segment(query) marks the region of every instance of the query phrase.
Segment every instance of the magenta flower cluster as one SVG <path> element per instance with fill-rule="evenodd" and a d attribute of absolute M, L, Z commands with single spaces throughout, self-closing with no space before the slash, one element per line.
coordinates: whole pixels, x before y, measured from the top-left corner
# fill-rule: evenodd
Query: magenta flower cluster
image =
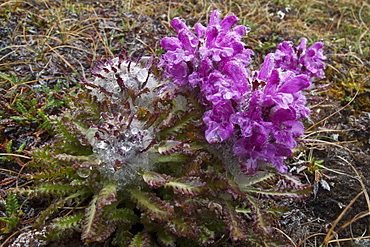
<path fill-rule="evenodd" d="M 205 27 L 199 23 L 195 25 L 193 33 L 180 19 L 174 19 L 171 24 L 178 33 L 178 37 L 166 37 L 161 42 L 162 47 L 168 51 L 161 56 L 159 66 L 165 66 L 165 77 L 170 78 L 178 88 L 184 87 L 199 88 L 202 95 L 202 102 L 209 108 L 204 114 L 203 120 L 206 126 L 205 137 L 209 143 L 220 143 L 227 139 L 234 143 L 234 152 L 238 156 L 243 172 L 249 175 L 256 174 L 259 162 L 268 162 L 272 164 L 281 172 L 286 172 L 287 168 L 283 163 L 284 159 L 291 156 L 293 148 L 297 145 L 296 138 L 304 133 L 304 125 L 298 120 L 309 117 L 310 110 L 305 106 L 306 100 L 302 90 L 308 89 L 313 81 L 324 77 L 324 58 L 322 51 L 323 43 L 318 42 L 307 49 L 306 45 L 307 41 L 304 37 L 296 48 L 289 40 L 279 44 L 276 51 L 267 55 L 259 70 L 253 70 L 249 68 L 253 51 L 245 48 L 242 37 L 247 34 L 247 28 L 241 25 L 235 26 L 238 21 L 237 16 L 231 15 L 220 21 L 220 12 L 216 10 L 211 14 L 209 25 Z"/>

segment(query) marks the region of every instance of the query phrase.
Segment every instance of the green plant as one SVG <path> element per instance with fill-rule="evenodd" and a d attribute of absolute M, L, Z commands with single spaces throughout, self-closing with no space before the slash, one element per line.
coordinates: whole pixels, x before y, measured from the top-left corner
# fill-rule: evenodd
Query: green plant
<path fill-rule="evenodd" d="M 238 167 L 237 158 L 220 156 L 218 147 L 210 146 L 204 138 L 201 117 L 204 111 L 203 106 L 198 103 L 197 95 L 187 89 L 173 94 L 159 90 L 157 79 L 139 62 L 134 62 L 121 55 L 105 62 L 98 62 L 92 72 L 94 76 L 91 80 L 82 80 L 82 89 L 70 97 L 68 109 L 51 121 L 56 135 L 53 142 L 31 152 L 33 159 L 28 165 L 37 171 L 30 175 L 36 186 L 19 191 L 31 198 L 50 198 L 51 203 L 37 220 L 36 227 L 48 226 L 47 240 L 55 241 L 73 231 L 80 232 L 84 243 L 108 241 L 117 246 L 220 246 L 244 243 L 258 246 L 285 245 L 286 241 L 283 236 L 274 231 L 275 220 L 287 209 L 278 204 L 281 198 L 303 199 L 310 194 L 311 188 L 290 175 L 268 170 L 259 176 L 249 178 L 233 168 Z"/>
<path fill-rule="evenodd" d="M 0 233 L 2 234 L 6 234 L 11 233 L 17 228 L 20 218 L 21 215 L 23 214 L 17 199 L 16 194 L 8 192 L 5 202 L 5 216 L 1 217 L 0 216 L 0 221 L 2 221 L 6 223 L 5 227 L 0 229 Z"/>
<path fill-rule="evenodd" d="M 17 85 L 23 83 L 29 80 L 29 76 L 26 76 L 22 78 L 19 78 L 16 74 L 12 73 L 7 74 L 5 73 L 0 72 L 0 79 L 5 81 L 1 82 L 3 83 L 10 82 L 12 86 Z"/>
<path fill-rule="evenodd" d="M 4 111 L 0 113 L 1 118 L 16 122 L 19 124 L 25 124 L 36 123 L 39 127 L 41 129 L 51 130 L 50 122 L 45 112 L 62 107 L 65 103 L 65 98 L 60 93 L 62 84 L 58 83 L 53 90 L 46 86 L 40 85 L 39 89 L 34 89 L 24 84 L 19 85 L 18 88 L 13 91 L 14 95 L 4 96 L 0 97 L 0 105 L 3 107 Z"/>

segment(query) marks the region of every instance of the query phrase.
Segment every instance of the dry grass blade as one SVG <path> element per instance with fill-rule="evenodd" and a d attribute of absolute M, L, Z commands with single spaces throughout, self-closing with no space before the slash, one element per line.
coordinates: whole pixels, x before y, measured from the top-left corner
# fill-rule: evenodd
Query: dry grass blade
<path fill-rule="evenodd" d="M 360 175 L 359 174 L 357 170 L 350 162 L 343 158 L 339 156 L 337 157 L 339 158 L 348 164 L 353 169 L 356 174 L 357 178 L 359 181 L 361 185 L 362 189 L 365 193 L 365 197 L 366 199 L 369 212 L 370 212 L 370 198 L 365 186 L 365 185 L 362 180 Z"/>
<path fill-rule="evenodd" d="M 275 227 L 274 226 L 274 230 L 278 231 L 279 232 L 283 235 L 289 240 L 292 245 L 292 246 L 297 247 L 298 247 L 290 237 L 283 231 L 282 230 Z"/>
<path fill-rule="evenodd" d="M 333 240 L 331 239 L 338 235 L 337 234 L 340 230 L 345 228 L 350 225 L 354 222 L 360 219 L 370 215 L 370 199 L 365 186 L 361 178 L 361 177 L 353 165 L 345 159 L 339 156 L 338 157 L 349 165 L 350 165 L 356 174 L 356 179 L 360 182 L 362 189 L 362 191 L 357 194 L 350 202 L 341 213 L 334 222 L 329 230 L 326 235 L 322 245 L 326 247 L 329 243 L 345 241 L 349 241 L 347 239 L 345 240 Z M 366 212 L 362 213 L 343 225 L 336 231 L 334 231 L 335 228 L 339 222 L 343 217 L 348 210 L 350 209 L 353 204 L 362 194 L 364 194 L 368 205 L 368 211 Z"/>
<path fill-rule="evenodd" d="M 28 226 L 26 227 L 25 227 L 17 231 L 12 234 L 7 238 L 5 239 L 3 243 L 1 243 L 0 247 L 4 247 L 8 245 L 5 245 L 15 236 L 21 232 L 27 229 L 32 227 L 33 226 Z"/>
<path fill-rule="evenodd" d="M 344 109 L 350 106 L 351 104 L 355 99 L 358 94 L 359 91 L 357 91 L 353 97 L 351 99 L 346 105 L 342 107 L 338 110 L 328 116 L 324 118 L 318 122 L 307 128 L 305 132 L 306 133 L 313 128 L 330 118 Z"/>
<path fill-rule="evenodd" d="M 55 50 L 57 49 L 52 47 L 48 44 L 46 44 L 49 48 L 51 50 L 63 61 L 66 63 L 64 64 L 67 64 L 74 73 L 79 77 L 80 77 L 80 75 L 76 69 L 61 55 Z"/>
<path fill-rule="evenodd" d="M 9 153 L 0 153 L 0 156 L 10 156 L 24 158 L 29 159 L 33 159 L 29 157 L 24 155 Z"/>
<path fill-rule="evenodd" d="M 322 244 L 323 246 L 327 246 L 327 245 L 331 239 L 335 237 L 337 234 L 338 233 L 334 231 L 334 229 L 345 214 L 351 207 L 356 200 L 365 192 L 363 191 L 362 191 L 358 193 L 345 208 L 342 212 L 337 218 L 334 222 L 329 230 L 326 235 Z"/>
<path fill-rule="evenodd" d="M 302 246 L 308 239 L 318 236 L 324 236 L 327 234 L 321 233 L 315 233 L 317 234 L 313 234 L 307 237 L 301 241 L 299 243 L 297 246 L 298 247 Z"/>
<path fill-rule="evenodd" d="M 359 240 L 370 239 L 370 236 L 364 236 L 364 237 L 348 238 L 338 239 L 334 240 L 330 240 L 329 243 L 345 242 L 348 241 Z"/>

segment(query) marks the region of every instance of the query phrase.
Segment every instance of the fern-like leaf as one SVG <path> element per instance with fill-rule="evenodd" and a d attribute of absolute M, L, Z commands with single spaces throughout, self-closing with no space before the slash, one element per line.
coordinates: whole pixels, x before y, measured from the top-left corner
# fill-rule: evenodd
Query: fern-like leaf
<path fill-rule="evenodd" d="M 16 194 L 10 193 L 8 193 L 6 200 L 6 215 L 8 216 L 12 216 L 16 213 L 19 208 L 19 205 L 18 200 L 16 196 Z"/>
<path fill-rule="evenodd" d="M 195 196 L 201 194 L 205 189 L 205 183 L 200 180 L 200 178 L 196 177 L 180 177 L 182 178 L 174 179 L 169 179 L 169 183 L 164 184 L 165 187 L 169 187 L 173 188 L 176 193 L 189 194 L 187 195 Z"/>
<path fill-rule="evenodd" d="M 173 218 L 174 214 L 174 207 L 167 202 L 164 201 L 159 198 L 153 193 L 143 192 L 139 190 L 135 189 L 131 190 L 131 195 L 133 199 L 137 203 L 137 207 L 141 210 L 147 213 L 149 217 L 153 220 L 156 220 L 160 222 L 164 222 L 169 220 Z"/>
<path fill-rule="evenodd" d="M 167 223 L 167 226 L 171 232 L 175 234 L 177 236 L 182 237 L 197 238 L 201 232 L 201 231 L 198 225 L 193 218 L 190 218 L 184 217 L 182 218 L 177 218 L 173 219 Z M 196 222 L 199 223 L 201 222 Z"/>
<path fill-rule="evenodd" d="M 172 234 L 168 233 L 168 232 L 163 230 L 159 230 L 157 233 L 157 239 L 161 246 L 170 247 L 176 247 L 176 237 Z"/>
<path fill-rule="evenodd" d="M 145 247 L 150 246 L 151 239 L 150 235 L 146 232 L 139 232 L 133 237 L 131 242 L 129 246 L 127 247 Z"/>
<path fill-rule="evenodd" d="M 83 210 L 72 215 L 61 218 L 57 218 L 53 220 L 53 221 L 48 227 L 48 233 L 46 237 L 47 240 L 56 241 L 57 241 L 67 236 L 73 231 L 78 229 L 82 220 L 84 214 Z"/>
<path fill-rule="evenodd" d="M 162 141 L 157 147 L 158 152 L 162 155 L 170 155 L 179 150 L 183 144 L 183 142 L 174 140 L 164 140 L 166 141 Z"/>
<path fill-rule="evenodd" d="M 34 196 L 38 197 L 47 195 L 48 196 L 64 196 L 76 191 L 77 188 L 70 185 L 64 184 L 53 184 L 45 183 L 37 186 L 34 191 Z"/>
<path fill-rule="evenodd" d="M 169 182 L 168 176 L 164 174 L 161 174 L 154 172 L 147 171 L 142 174 L 144 180 L 149 186 L 157 188 L 164 184 Z"/>
<path fill-rule="evenodd" d="M 226 207 L 222 208 L 224 209 L 224 221 L 230 233 L 230 237 L 231 237 L 233 241 L 246 240 L 247 238 L 246 232 L 244 226 L 246 225 L 244 221 L 237 213 L 234 207 L 228 202 L 226 202 Z"/>
<path fill-rule="evenodd" d="M 110 235 L 102 235 L 104 228 L 99 228 L 101 224 L 105 223 L 100 221 L 103 214 L 105 206 L 110 205 L 117 200 L 117 186 L 114 184 L 109 184 L 104 186 L 100 193 L 94 196 L 88 208 L 86 208 L 86 212 L 84 220 L 82 235 L 82 239 L 84 242 L 99 241 L 106 239 Z M 112 226 L 104 225 L 105 229 Z"/>

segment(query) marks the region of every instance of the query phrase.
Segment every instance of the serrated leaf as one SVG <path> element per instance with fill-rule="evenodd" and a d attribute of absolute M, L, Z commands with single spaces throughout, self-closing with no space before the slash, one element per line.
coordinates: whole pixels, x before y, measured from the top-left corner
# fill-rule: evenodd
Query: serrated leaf
<path fill-rule="evenodd" d="M 205 183 L 200 180 L 200 178 L 196 177 L 180 177 L 182 178 L 174 179 L 170 179 L 168 183 L 164 184 L 165 187 L 169 187 L 173 188 L 175 192 L 179 193 L 186 194 L 193 196 L 200 194 L 204 191 L 205 187 Z"/>
<path fill-rule="evenodd" d="M 255 193 L 267 196 L 275 196 L 289 198 L 303 199 L 311 194 L 312 190 L 310 187 L 308 187 L 302 190 L 288 191 L 282 191 L 276 190 L 278 191 L 272 190 L 267 190 L 255 188 L 244 188 L 243 191 L 251 193 Z"/>
<path fill-rule="evenodd" d="M 230 236 L 234 242 L 235 241 L 245 240 L 248 238 L 247 237 L 244 226 L 245 224 L 244 220 L 238 215 L 235 209 L 230 203 L 226 202 L 226 207 L 224 207 L 224 221 L 230 233 Z"/>
<path fill-rule="evenodd" d="M 262 175 L 258 174 L 260 175 L 253 177 L 249 177 L 239 185 L 241 186 L 239 187 L 243 188 L 252 186 L 258 184 L 258 183 L 266 180 L 271 179 L 275 177 L 275 174 L 273 173 L 263 173 Z"/>
<path fill-rule="evenodd" d="M 168 177 L 168 176 L 164 174 L 160 174 L 155 172 L 147 171 L 142 174 L 144 180 L 149 186 L 157 188 L 164 184 L 169 182 Z"/>
<path fill-rule="evenodd" d="M 104 207 L 111 204 L 117 200 L 117 185 L 113 184 L 108 184 L 102 188 L 98 195 L 94 196 L 90 204 L 85 211 L 86 212 L 83 225 L 82 226 L 82 234 L 81 238 L 84 242 L 101 241 L 109 237 L 109 234 L 107 234 L 103 231 L 109 231 L 110 233 L 113 229 L 114 231 L 113 226 L 109 225 L 109 224 L 101 226 L 105 222 L 101 222 L 101 217 L 104 212 Z"/>
<path fill-rule="evenodd" d="M 95 204 L 98 198 L 98 195 L 95 195 L 90 203 L 90 205 L 86 208 L 85 212 L 86 212 L 84 219 L 84 222 L 82 226 L 82 234 L 81 239 L 86 242 L 91 242 L 92 240 L 90 239 L 95 233 L 97 229 L 97 226 L 94 224 L 96 220 L 97 212 L 98 214 Z"/>
<path fill-rule="evenodd" d="M 158 144 L 158 146 L 156 147 L 158 151 L 161 155 L 165 155 L 167 156 L 172 154 L 181 148 L 183 144 L 183 142 L 174 140 L 165 140 Z"/>
<path fill-rule="evenodd" d="M 265 218 L 260 210 L 260 207 L 257 202 L 254 198 L 248 195 L 248 200 L 251 204 L 252 205 L 251 212 L 252 213 L 254 218 L 255 218 L 255 223 L 262 229 L 265 234 L 268 234 L 269 230 L 268 224 L 265 222 Z"/>
<path fill-rule="evenodd" d="M 115 184 L 109 184 L 105 186 L 104 186 L 100 192 L 96 204 L 99 208 L 109 205 L 116 201 L 117 201 L 117 185 Z"/>
<path fill-rule="evenodd" d="M 171 247 L 176 247 L 176 237 L 173 235 L 167 232 L 162 230 L 158 230 L 157 235 L 158 242 L 162 245 L 160 246 Z"/>
<path fill-rule="evenodd" d="M 10 217 L 14 215 L 17 211 L 19 209 L 19 205 L 18 200 L 15 194 L 11 193 L 8 193 L 6 200 L 6 215 Z"/>
<path fill-rule="evenodd" d="M 132 209 L 126 208 L 114 208 L 114 209 L 109 211 L 108 216 L 106 217 L 109 222 L 113 222 L 121 227 L 122 227 L 122 223 L 130 225 L 134 224 L 140 221 L 138 217 Z"/>
<path fill-rule="evenodd" d="M 131 195 L 134 200 L 137 204 L 137 207 L 141 210 L 147 213 L 152 220 L 156 220 L 160 222 L 164 222 L 169 220 L 173 218 L 174 214 L 174 207 L 167 202 L 164 201 L 157 197 L 155 193 L 153 193 L 143 192 L 139 190 L 134 189 L 132 190 L 131 191 Z"/>
<path fill-rule="evenodd" d="M 41 184 L 37 186 L 35 190 L 35 194 L 36 196 L 43 195 L 48 195 L 59 196 L 66 195 L 76 190 L 76 187 L 70 186 L 72 185 L 60 184 L 51 184 L 45 183 L 47 184 Z"/>
<path fill-rule="evenodd" d="M 181 118 L 174 121 L 174 125 L 170 127 L 166 127 L 158 134 L 162 137 L 171 134 L 181 133 L 181 131 L 187 127 L 191 122 L 196 120 L 199 116 L 199 112 L 195 110 L 191 110 L 193 111 L 188 111 L 183 114 L 183 116 L 179 117 Z"/>
<path fill-rule="evenodd" d="M 151 239 L 149 234 L 145 232 L 139 232 L 133 237 L 131 242 L 129 246 L 130 247 L 146 247 L 150 246 Z"/>
<path fill-rule="evenodd" d="M 154 163 L 165 163 L 169 162 L 180 163 L 187 161 L 189 158 L 188 156 L 182 154 L 176 153 L 174 153 L 168 156 L 159 155 L 159 156 L 153 159 Z"/>
<path fill-rule="evenodd" d="M 70 235 L 71 231 L 75 230 L 80 227 L 79 226 L 82 221 L 84 213 L 85 212 L 82 211 L 78 212 L 73 215 L 67 216 L 62 218 L 58 218 L 54 219 L 52 223 L 48 226 L 48 230 L 47 237 L 46 235 L 47 240 L 51 240 L 56 241 L 61 239 L 67 235 Z"/>
<path fill-rule="evenodd" d="M 125 247 L 129 246 L 130 243 L 133 236 L 134 235 L 125 229 L 121 227 L 119 228 L 118 228 L 112 241 L 112 243 L 114 246 Z"/>
<path fill-rule="evenodd" d="M 183 237 L 197 238 L 199 236 L 200 230 L 197 224 L 195 224 L 194 220 L 191 218 L 175 218 L 166 223 L 170 231 L 174 233 L 176 236 Z"/>
<path fill-rule="evenodd" d="M 200 229 L 201 229 L 201 233 L 197 239 L 201 246 L 210 246 L 213 242 L 214 244 L 215 237 L 215 235 L 214 231 L 209 230 L 207 227 L 203 226 L 201 226 Z"/>
<path fill-rule="evenodd" d="M 80 190 L 79 190 L 76 192 L 71 194 L 65 198 L 64 199 L 65 202 L 67 202 L 71 200 L 76 199 L 83 196 L 83 197 L 87 197 L 91 195 L 92 192 L 91 191 L 89 188 L 84 188 Z"/>
<path fill-rule="evenodd" d="M 73 155 L 67 154 L 63 153 L 65 154 L 60 154 L 54 155 L 51 157 L 57 159 L 61 161 L 66 161 L 83 162 L 90 161 L 90 163 L 93 159 L 95 162 L 96 158 L 94 155 Z"/>

